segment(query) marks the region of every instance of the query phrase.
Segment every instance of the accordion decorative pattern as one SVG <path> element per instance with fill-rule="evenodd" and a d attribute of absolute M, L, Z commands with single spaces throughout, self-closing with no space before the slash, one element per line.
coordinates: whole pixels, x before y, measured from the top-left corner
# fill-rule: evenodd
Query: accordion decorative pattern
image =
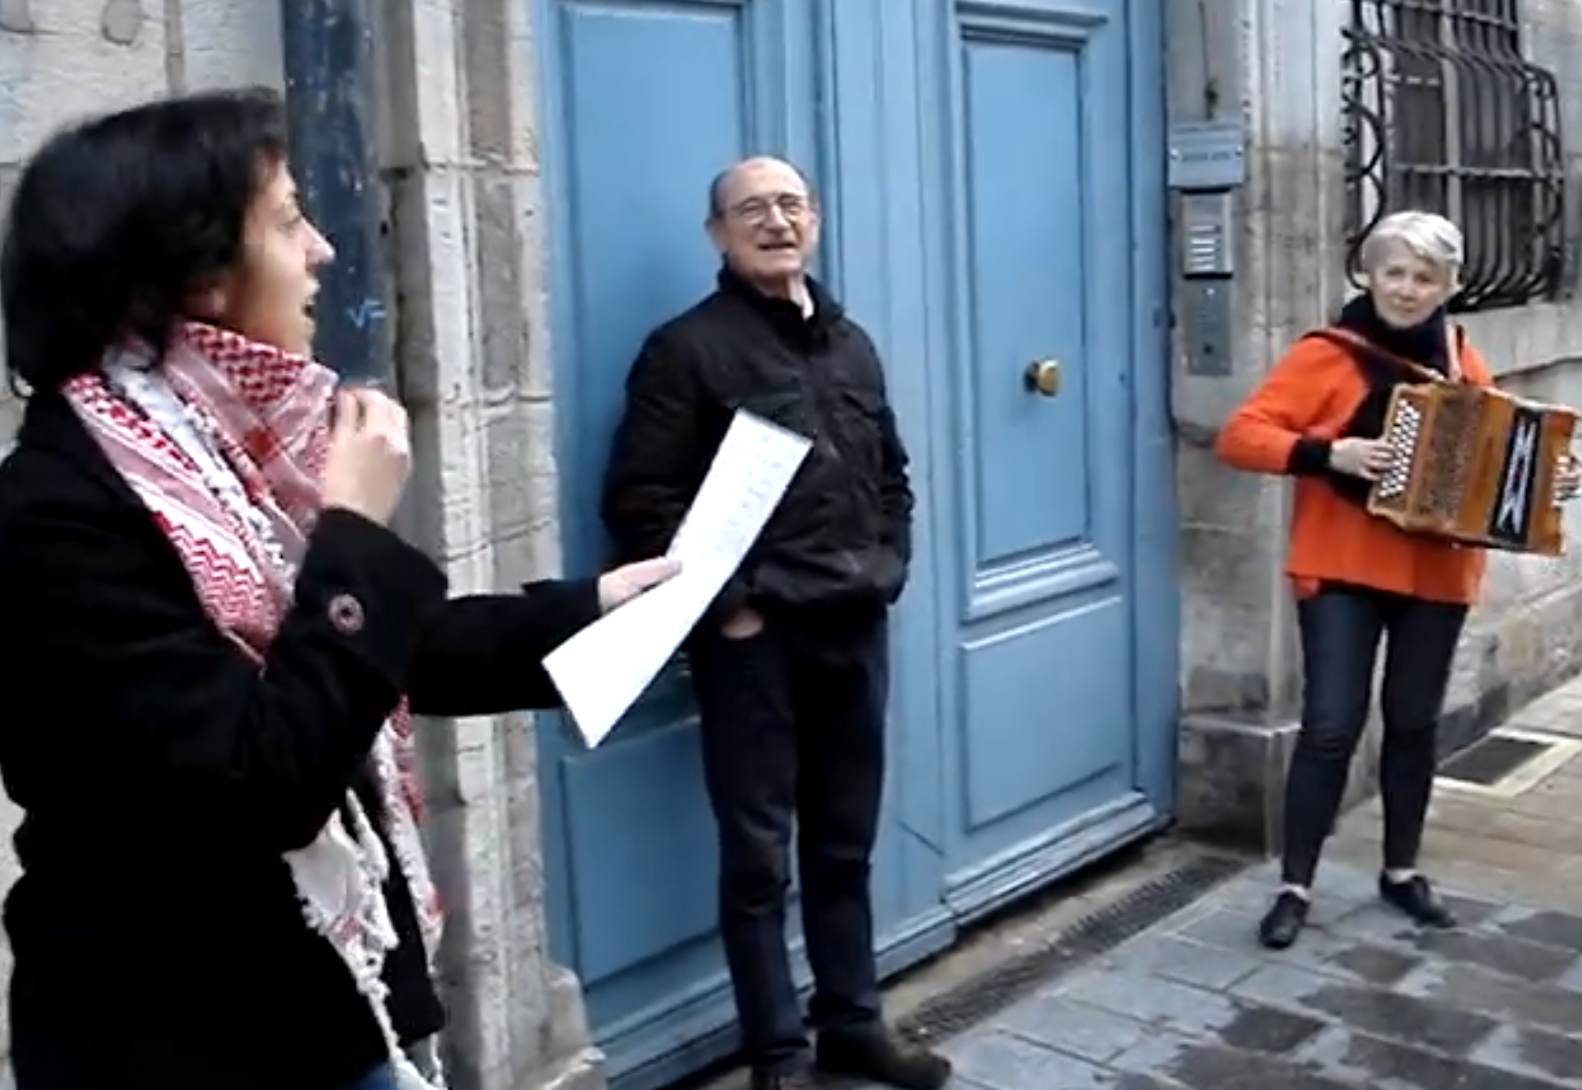
<path fill-rule="evenodd" d="M 1455 393 L 1463 395 L 1443 397 L 1437 406 L 1435 425 L 1430 432 L 1423 484 L 1413 506 L 1418 517 L 1452 521 L 1459 514 L 1466 492 L 1469 464 L 1478 443 L 1477 429 L 1478 419 L 1474 396 L 1464 396 L 1473 389 L 1469 387 Z"/>

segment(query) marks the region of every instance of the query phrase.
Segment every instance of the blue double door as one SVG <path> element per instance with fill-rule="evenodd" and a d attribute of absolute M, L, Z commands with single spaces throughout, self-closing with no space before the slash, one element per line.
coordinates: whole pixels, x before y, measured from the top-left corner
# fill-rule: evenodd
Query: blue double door
<path fill-rule="evenodd" d="M 912 584 L 896 615 L 888 782 L 874 882 L 882 965 L 894 971 L 950 943 L 962 924 L 1158 826 L 1169 814 L 1175 738 L 1176 644 L 1172 493 L 1166 407 L 1161 0 L 1014 0 L 978 5 L 929 0 L 536 0 L 558 446 L 566 564 L 587 569 L 605 554 L 596 501 L 626 371 L 647 329 L 710 291 L 717 262 L 703 231 L 709 179 L 723 166 L 750 153 L 783 154 L 804 168 L 826 207 L 820 274 L 880 344 L 913 466 L 919 538 Z M 589 753 L 568 723 L 544 719 L 538 740 L 553 954 L 578 973 L 616 1085 L 639 1090 L 669 1082 L 733 1047 L 732 1008 L 715 926 L 715 853 L 683 660 L 679 660 L 613 736 Z"/>

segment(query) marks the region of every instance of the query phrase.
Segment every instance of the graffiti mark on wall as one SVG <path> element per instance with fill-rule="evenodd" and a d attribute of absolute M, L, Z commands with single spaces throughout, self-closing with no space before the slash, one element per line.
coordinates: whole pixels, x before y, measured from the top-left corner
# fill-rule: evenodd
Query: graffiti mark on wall
<path fill-rule="evenodd" d="M 384 306 L 380 300 L 373 298 L 368 298 L 353 306 L 348 308 L 347 315 L 355 328 L 361 330 L 370 328 L 388 316 Z"/>

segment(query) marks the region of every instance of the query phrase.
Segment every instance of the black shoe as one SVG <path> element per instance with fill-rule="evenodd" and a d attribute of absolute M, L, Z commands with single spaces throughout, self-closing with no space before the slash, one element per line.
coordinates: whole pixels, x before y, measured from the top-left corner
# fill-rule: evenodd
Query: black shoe
<path fill-rule="evenodd" d="M 808 1070 L 774 1071 L 756 1068 L 751 1073 L 750 1090 L 813 1090 L 816 1086 L 812 1073 Z"/>
<path fill-rule="evenodd" d="M 1444 929 L 1454 928 L 1457 922 L 1453 914 L 1438 897 L 1430 883 L 1418 874 L 1397 883 L 1381 873 L 1378 886 L 1380 896 L 1387 903 L 1399 910 L 1421 926 Z"/>
<path fill-rule="evenodd" d="M 1258 933 L 1260 943 L 1270 949 L 1286 949 L 1294 943 L 1306 924 L 1310 906 L 1308 900 L 1289 890 L 1280 893 L 1260 923 Z"/>
<path fill-rule="evenodd" d="M 827 1073 L 880 1083 L 903 1090 L 940 1090 L 950 1078 L 953 1066 L 947 1058 L 921 1046 L 908 1041 L 887 1029 L 877 1028 L 863 1031 L 829 1031 L 818 1034 L 815 1053 L 817 1067 Z"/>

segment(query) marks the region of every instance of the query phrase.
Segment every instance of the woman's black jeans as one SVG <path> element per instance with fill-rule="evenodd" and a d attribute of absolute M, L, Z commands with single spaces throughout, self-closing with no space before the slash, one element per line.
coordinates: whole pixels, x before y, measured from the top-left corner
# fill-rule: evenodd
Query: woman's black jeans
<path fill-rule="evenodd" d="M 1312 884 L 1323 844 L 1333 829 L 1357 744 L 1364 732 L 1371 697 L 1373 672 L 1382 635 L 1389 638 L 1380 700 L 1384 731 L 1379 775 L 1384 815 L 1383 863 L 1386 870 L 1415 867 L 1436 766 L 1436 728 L 1467 607 L 1329 583 L 1297 607 L 1304 668 L 1302 724 L 1288 773 L 1285 803 L 1285 845 L 1282 880 L 1306 888 Z"/>

